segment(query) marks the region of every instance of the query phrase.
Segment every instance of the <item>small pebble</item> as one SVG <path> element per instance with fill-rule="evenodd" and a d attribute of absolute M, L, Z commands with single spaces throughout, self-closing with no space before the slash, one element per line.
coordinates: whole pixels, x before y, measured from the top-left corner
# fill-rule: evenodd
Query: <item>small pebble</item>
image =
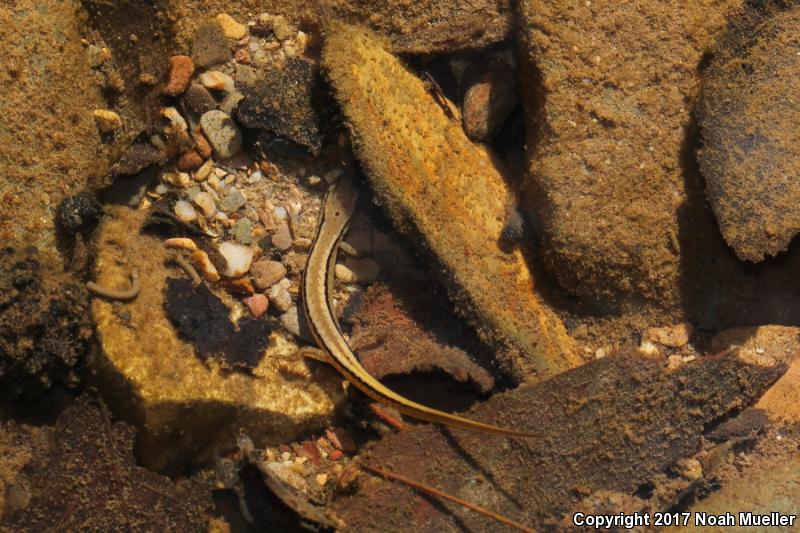
<path fill-rule="evenodd" d="M 292 30 L 286 18 L 281 15 L 276 15 L 272 20 L 272 26 L 273 32 L 276 38 L 281 41 L 288 39 L 292 35 Z"/>
<path fill-rule="evenodd" d="M 166 95 L 171 96 L 176 96 L 181 94 L 188 88 L 190 81 L 195 69 L 194 63 L 191 57 L 183 55 L 176 55 L 169 58 L 169 68 L 167 81 L 162 92 Z"/>
<path fill-rule="evenodd" d="M 301 332 L 298 309 L 296 305 L 292 305 L 281 317 L 280 320 L 283 327 L 293 335 L 298 338 L 302 337 Z"/>
<path fill-rule="evenodd" d="M 196 65 L 200 67 L 205 68 L 227 62 L 231 56 L 228 40 L 222 27 L 218 20 L 214 19 L 201 25 L 195 33 L 192 50 L 192 57 Z"/>
<path fill-rule="evenodd" d="M 374 283 L 377 279 L 380 273 L 380 268 L 378 264 L 370 258 L 360 258 L 346 257 L 343 262 L 336 265 L 334 271 L 336 278 L 346 283 L 358 283 L 368 285 Z"/>
<path fill-rule="evenodd" d="M 307 181 L 309 186 L 314 187 L 318 186 L 321 182 L 322 180 L 319 176 L 315 175 L 310 175 L 312 176 L 309 176 Z"/>
<path fill-rule="evenodd" d="M 167 183 L 175 187 L 182 188 L 187 188 L 190 183 L 190 175 L 185 172 L 166 172 L 162 174 L 162 180 Z"/>
<path fill-rule="evenodd" d="M 237 211 L 246 204 L 246 199 L 242 193 L 235 187 L 231 187 L 228 192 L 228 193 L 223 199 L 221 204 L 223 209 L 226 213 L 233 213 Z"/>
<path fill-rule="evenodd" d="M 257 75 L 255 69 L 252 68 L 245 65 L 237 64 L 235 74 L 235 78 L 237 83 L 247 85 L 255 83 L 257 79 Z"/>
<path fill-rule="evenodd" d="M 258 318 L 264 314 L 268 310 L 269 300 L 265 295 L 260 293 L 256 293 L 244 299 L 243 302 L 248 308 L 251 314 L 254 318 Z"/>
<path fill-rule="evenodd" d="M 218 71 L 208 71 L 201 74 L 198 79 L 203 86 L 208 89 L 225 91 L 226 92 L 230 92 L 234 90 L 234 80 L 228 75 Z"/>
<path fill-rule="evenodd" d="M 181 155 L 177 163 L 177 168 L 184 171 L 194 170 L 202 166 L 204 162 L 203 158 L 196 150 L 191 150 Z"/>
<path fill-rule="evenodd" d="M 212 154 L 212 148 L 210 144 L 199 128 L 196 128 L 192 135 L 195 142 L 195 148 L 199 154 L 203 157 L 204 160 L 210 158 Z"/>
<path fill-rule="evenodd" d="M 672 470 L 680 476 L 689 481 L 694 481 L 700 479 L 703 475 L 703 467 L 699 460 L 692 458 L 685 458 L 677 461 Z"/>
<path fill-rule="evenodd" d="M 277 261 L 267 260 L 261 260 L 252 265 L 251 274 L 253 277 L 254 285 L 260 290 L 266 290 L 273 286 L 286 276 L 287 270 L 283 264 Z"/>
<path fill-rule="evenodd" d="M 306 33 L 302 31 L 298 31 L 295 40 L 297 50 L 301 55 L 305 50 L 308 43 L 308 37 Z"/>
<path fill-rule="evenodd" d="M 227 159 L 233 156 L 241 147 L 243 138 L 241 132 L 236 124 L 228 114 L 218 110 L 213 110 L 207 112 L 201 116 L 200 121 L 201 128 L 219 157 L 223 159 Z"/>
<path fill-rule="evenodd" d="M 235 52 L 234 57 L 235 61 L 242 63 L 250 63 L 251 59 L 250 53 L 245 49 L 239 49 Z"/>
<path fill-rule="evenodd" d="M 277 220 L 286 220 L 288 219 L 288 215 L 287 211 L 284 207 L 280 206 L 276 208 L 275 207 L 274 214 Z"/>
<path fill-rule="evenodd" d="M 113 111 L 105 109 L 97 109 L 92 112 L 98 128 L 102 133 L 110 133 L 119 129 L 122 125 L 122 119 L 119 114 Z"/>
<path fill-rule="evenodd" d="M 99 67 L 105 61 L 105 57 L 101 48 L 91 43 L 85 50 L 85 56 L 88 64 L 93 68 Z"/>
<path fill-rule="evenodd" d="M 210 188 L 216 192 L 220 192 L 222 188 L 221 183 L 219 179 L 216 174 L 211 174 L 207 179 L 207 183 Z"/>
<path fill-rule="evenodd" d="M 212 172 L 214 168 L 214 164 L 212 160 L 208 160 L 195 172 L 194 177 L 195 182 L 202 182 L 206 180 Z"/>
<path fill-rule="evenodd" d="M 306 251 L 311 249 L 313 242 L 310 238 L 301 237 L 294 240 L 293 245 L 296 250 L 301 251 Z"/>
<path fill-rule="evenodd" d="M 240 39 L 246 35 L 248 29 L 244 25 L 239 23 L 226 13 L 222 13 L 217 15 L 216 19 L 220 24 L 226 37 L 230 39 L 236 40 Z"/>
<path fill-rule="evenodd" d="M 227 241 L 220 244 L 218 249 L 220 253 L 227 261 L 227 267 L 223 274 L 228 277 L 234 278 L 239 277 L 245 274 L 249 271 L 253 257 L 253 249 L 234 242 Z"/>
<path fill-rule="evenodd" d="M 205 192 L 198 192 L 193 199 L 195 205 L 200 208 L 206 218 L 212 218 L 216 213 L 216 206 L 215 202 L 213 198 L 209 193 Z"/>
<path fill-rule="evenodd" d="M 675 325 L 657 328 L 650 328 L 645 333 L 644 338 L 658 344 L 669 347 L 678 348 L 687 344 L 693 332 L 693 326 L 687 322 L 683 322 Z"/>
<path fill-rule="evenodd" d="M 197 214 L 193 206 L 188 202 L 184 200 L 180 200 L 175 203 L 174 210 L 177 217 L 182 221 L 186 223 L 190 223 L 195 221 L 197 217 Z"/>
<path fill-rule="evenodd" d="M 181 97 L 181 101 L 192 111 L 200 115 L 217 108 L 217 102 L 208 90 L 202 85 L 198 83 L 191 83 Z"/>
<path fill-rule="evenodd" d="M 235 240 L 241 244 L 248 245 L 252 243 L 252 223 L 247 217 L 242 217 L 236 223 L 233 232 Z"/>
<path fill-rule="evenodd" d="M 343 456 L 343 452 L 340 450 L 336 449 L 331 452 L 328 456 L 328 458 L 332 461 L 337 461 Z"/>
<path fill-rule="evenodd" d="M 231 115 L 235 112 L 239 104 L 244 97 L 242 94 L 234 89 L 235 90 L 231 90 L 219 105 L 220 110 Z"/>
<path fill-rule="evenodd" d="M 292 304 L 291 296 L 288 290 L 279 284 L 276 284 L 271 287 L 269 291 L 268 296 L 277 311 L 282 312 L 282 313 L 287 311 L 291 308 Z"/>
<path fill-rule="evenodd" d="M 659 355 L 659 350 L 657 346 L 652 342 L 648 340 L 643 339 L 639 347 L 638 346 L 638 351 L 644 355 L 650 357 L 655 357 Z"/>
<path fill-rule="evenodd" d="M 357 447 L 349 431 L 343 428 L 335 427 L 334 428 L 326 430 L 326 436 L 336 449 L 349 453 L 356 452 Z"/>
<path fill-rule="evenodd" d="M 201 250 L 195 250 L 192 254 L 192 260 L 198 270 L 208 281 L 215 282 L 220 280 L 220 276 L 216 268 L 210 260 L 207 253 Z"/>
<path fill-rule="evenodd" d="M 274 247 L 280 251 L 285 252 L 291 248 L 293 241 L 289 227 L 286 221 L 278 221 L 276 232 L 272 236 L 271 241 Z"/>
<path fill-rule="evenodd" d="M 322 487 L 326 484 L 328 479 L 328 475 L 324 473 L 320 473 L 315 476 L 315 480 L 318 485 Z"/>
<path fill-rule="evenodd" d="M 246 180 L 248 184 L 251 184 L 259 182 L 263 178 L 263 174 L 260 170 L 256 170 L 249 175 Z"/>

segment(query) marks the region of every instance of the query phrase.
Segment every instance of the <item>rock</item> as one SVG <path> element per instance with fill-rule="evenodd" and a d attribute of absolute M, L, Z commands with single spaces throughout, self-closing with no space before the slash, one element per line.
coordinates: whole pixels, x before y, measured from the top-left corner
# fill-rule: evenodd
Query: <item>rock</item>
<path fill-rule="evenodd" d="M 278 312 L 285 312 L 289 310 L 292 305 L 292 299 L 290 293 L 285 287 L 279 283 L 272 286 L 269 291 L 268 296 L 270 301 Z"/>
<path fill-rule="evenodd" d="M 191 57 L 183 55 L 176 55 L 169 58 L 169 67 L 167 80 L 163 90 L 164 94 L 170 96 L 177 96 L 184 92 L 188 87 L 195 68 L 194 63 Z"/>
<path fill-rule="evenodd" d="M 698 116 L 704 143 L 698 154 L 699 165 L 706 181 L 707 194 L 725 240 L 742 260 L 758 261 L 786 250 L 800 229 L 800 182 L 796 179 L 800 168 L 800 146 L 796 141 L 796 131 L 800 116 L 800 102 L 789 96 L 796 92 L 794 81 L 800 74 L 800 58 L 793 43 L 800 39 L 800 7 L 794 6 L 788 9 L 773 7 L 768 2 L 747 8 L 742 16 L 734 18 L 725 36 L 716 45 L 705 78 Z"/>
<path fill-rule="evenodd" d="M 205 181 L 214 170 L 214 163 L 212 160 L 208 160 L 194 173 L 193 179 L 197 182 L 201 182 Z"/>
<path fill-rule="evenodd" d="M 70 233 L 75 233 L 82 230 L 86 230 L 94 226 L 97 222 L 102 214 L 102 207 L 93 193 L 88 192 L 85 192 L 65 197 L 60 203 L 56 211 L 55 220 L 57 227 Z"/>
<path fill-rule="evenodd" d="M 217 107 L 217 103 L 214 98 L 204 86 L 198 83 L 192 83 L 181 97 L 181 100 L 185 106 L 199 115 L 201 115 Z"/>
<path fill-rule="evenodd" d="M 90 44 L 85 51 L 85 56 L 88 63 L 90 67 L 94 68 L 98 67 L 104 63 L 107 58 L 107 54 L 103 52 L 103 49 L 96 45 Z"/>
<path fill-rule="evenodd" d="M 243 302 L 248 308 L 253 318 L 259 318 L 267 311 L 269 303 L 268 298 L 263 294 L 257 293 L 244 299 Z"/>
<path fill-rule="evenodd" d="M 233 230 L 234 239 L 238 242 L 244 245 L 248 245 L 252 243 L 252 222 L 247 218 L 242 216 L 236 223 Z"/>
<path fill-rule="evenodd" d="M 653 328 L 648 329 L 645 333 L 644 338 L 650 341 L 667 347 L 676 348 L 684 346 L 688 343 L 693 331 L 693 327 L 689 322 L 684 322 L 672 326 Z"/>
<path fill-rule="evenodd" d="M 186 223 L 190 223 L 194 222 L 197 218 L 197 214 L 193 206 L 188 202 L 184 200 L 180 200 L 175 203 L 174 210 L 177 217 L 182 221 Z"/>
<path fill-rule="evenodd" d="M 236 112 L 239 104 L 244 97 L 241 93 L 235 90 L 230 91 L 219 105 L 219 109 L 224 112 L 232 115 Z"/>
<path fill-rule="evenodd" d="M 255 287 L 260 290 L 266 290 L 281 280 L 287 274 L 287 270 L 281 262 L 269 260 L 261 260 L 252 265 L 251 272 Z"/>
<path fill-rule="evenodd" d="M 236 81 L 239 85 L 249 85 L 255 83 L 257 80 L 257 73 L 255 69 L 251 67 L 237 63 L 234 77 Z"/>
<path fill-rule="evenodd" d="M 222 275 L 233 278 L 241 277 L 249 271 L 253 255 L 253 250 L 247 246 L 227 241 L 219 245 L 218 250 L 225 259 L 227 263 L 227 267 Z"/>
<path fill-rule="evenodd" d="M 205 159 L 209 158 L 212 154 L 212 148 L 210 144 L 199 128 L 198 128 L 193 132 L 192 136 L 195 142 L 195 147 L 198 153 Z"/>
<path fill-rule="evenodd" d="M 293 242 L 288 224 L 286 221 L 280 221 L 277 226 L 276 232 L 272 236 L 271 241 L 274 247 L 280 251 L 284 252 L 290 249 Z"/>
<path fill-rule="evenodd" d="M 165 158 L 162 152 L 148 143 L 137 143 L 126 148 L 122 155 L 114 164 L 111 171 L 115 175 L 135 175 L 150 166 L 163 162 Z"/>
<path fill-rule="evenodd" d="M 122 127 L 122 119 L 119 114 L 113 111 L 105 109 L 97 109 L 92 112 L 98 128 L 102 133 L 111 133 Z"/>
<path fill-rule="evenodd" d="M 195 150 L 191 150 L 181 155 L 177 163 L 177 167 L 179 170 L 188 171 L 200 168 L 203 165 L 204 161 L 203 157 Z"/>
<path fill-rule="evenodd" d="M 788 364 L 789 367 L 784 376 L 763 395 L 755 407 L 764 411 L 774 421 L 800 422 L 800 348 L 800 328 L 772 325 L 767 326 L 734 328 L 720 332 L 712 339 L 711 348 L 715 353 L 731 348 L 735 350 L 739 358 L 752 364 L 767 366 L 782 363 Z"/>
<path fill-rule="evenodd" d="M 229 15 L 225 13 L 222 13 L 217 15 L 216 19 L 221 26 L 226 37 L 230 39 L 239 40 L 247 34 L 247 27 L 237 22 Z"/>
<path fill-rule="evenodd" d="M 462 75 L 462 85 L 464 94 L 462 108 L 464 130 L 469 138 L 477 142 L 488 142 L 494 138 L 517 103 L 516 92 L 516 81 L 512 70 L 505 62 L 495 61 L 488 65 L 470 64 Z"/>
<path fill-rule="evenodd" d="M 192 51 L 192 58 L 197 66 L 202 68 L 206 68 L 226 62 L 230 60 L 232 56 L 228 41 L 222 26 L 217 20 L 209 20 L 198 27 L 197 32 L 195 33 Z"/>
<path fill-rule="evenodd" d="M 238 435 L 247 434 L 258 448 L 292 441 L 299 437 L 325 428 L 345 402 L 340 376 L 335 370 L 323 367 L 310 369 L 306 362 L 290 358 L 298 347 L 280 327 L 268 335 L 257 366 L 251 371 L 220 372 L 219 368 L 204 363 L 198 355 L 195 342 L 179 335 L 165 311 L 165 272 L 161 266 L 171 251 L 156 245 L 152 237 L 139 232 L 145 212 L 112 207 L 98 234 L 97 282 L 105 286 L 125 285 L 131 267 L 138 268 L 142 282 L 142 297 L 126 304 L 121 315 L 118 303 L 96 299 L 91 304 L 100 349 L 87 373 L 97 372 L 96 382 L 104 397 L 109 397 L 125 412 L 139 413 L 140 426 L 137 436 L 137 461 L 157 471 L 181 472 L 188 464 L 212 466 L 219 450 L 235 450 Z M 216 328 L 206 321 L 199 321 L 212 342 Z M 119 247 L 127 251 L 128 264 L 119 265 Z M 241 332 L 231 325 L 227 330 L 234 342 Z M 257 320 L 244 315 L 239 321 L 269 322 L 266 315 Z M 186 279 L 186 289 L 196 291 Z M 130 389 L 117 389 L 124 382 Z M 225 309 L 223 313 L 227 323 L 229 310 Z"/>
<path fill-rule="evenodd" d="M 347 283 L 358 283 L 366 285 L 374 283 L 377 279 L 380 273 L 380 267 L 372 258 L 363 258 L 345 257 L 343 261 L 335 266 L 335 275 L 337 279 Z"/>
<path fill-rule="evenodd" d="M 255 82 L 241 87 L 244 98 L 239 105 L 237 119 L 248 128 L 267 130 L 308 148 L 315 154 L 319 152 L 325 132 L 329 127 L 330 114 L 333 107 L 321 84 L 319 68 L 310 62 L 299 59 L 289 59 L 281 70 L 266 70 Z"/>
<path fill-rule="evenodd" d="M 224 211 L 231 214 L 236 212 L 246 204 L 246 199 L 242 193 L 235 187 L 230 187 L 227 194 L 222 200 L 221 204 Z"/>
<path fill-rule="evenodd" d="M 523 96 L 531 140 L 528 144 L 530 179 L 525 189 L 524 209 L 541 230 L 544 265 L 565 291 L 615 310 L 625 302 L 641 307 L 644 300 L 664 308 L 685 310 L 687 301 L 708 296 L 707 280 L 720 274 L 722 249 L 707 216 L 700 181 L 687 150 L 693 122 L 692 105 L 700 89 L 699 67 L 715 37 L 741 5 L 741 0 L 706 0 L 676 4 L 673 10 L 648 0 L 622 4 L 609 0 L 566 4 L 559 0 L 524 0 L 519 3 L 521 36 L 526 48 L 521 57 Z M 711 262 L 716 272 L 696 272 Z M 642 87 L 652 87 L 654 92 L 641 91 Z"/>
<path fill-rule="evenodd" d="M 189 174 L 185 172 L 166 172 L 162 174 L 162 181 L 179 188 L 187 188 L 191 182 Z"/>
<path fill-rule="evenodd" d="M 242 142 L 242 136 L 241 132 L 236 124 L 230 116 L 218 110 L 211 110 L 202 115 L 200 119 L 200 125 L 205 135 L 216 153 L 220 158 L 225 159 L 232 157 L 241 148 Z"/>
<path fill-rule="evenodd" d="M 499 359 L 517 381 L 536 380 L 561 372 L 582 362 L 559 318 L 534 289 L 533 275 L 523 253 L 508 253 L 500 244 L 505 215 L 514 203 L 514 192 L 493 162 L 492 154 L 466 137 L 460 124 L 453 123 L 433 98 L 422 81 L 409 72 L 402 62 L 383 49 L 382 41 L 363 30 L 333 23 L 326 35 L 323 62 L 351 132 L 355 152 L 379 200 L 399 227 L 414 228 L 414 233 L 425 235 L 425 248 L 436 255 L 447 274 L 444 279 L 449 283 L 457 301 L 470 304 L 455 307 L 467 313 L 485 340 L 497 348 Z"/>
<path fill-rule="evenodd" d="M 293 304 L 285 313 L 281 315 L 280 321 L 284 328 L 296 337 L 314 345 L 315 340 L 310 330 L 305 313 L 301 307 Z"/>
<path fill-rule="evenodd" d="M 287 39 L 291 36 L 293 31 L 288 21 L 283 15 L 278 15 L 273 18 L 272 23 L 272 29 L 275 36 L 279 41 L 283 41 Z"/>
<path fill-rule="evenodd" d="M 211 194 L 204 192 L 199 192 L 194 197 L 192 201 L 200 208 L 206 218 L 210 219 L 217 213 L 216 204 Z"/>
<path fill-rule="evenodd" d="M 217 90 L 229 92 L 234 90 L 234 80 L 229 76 L 221 72 L 212 70 L 204 72 L 199 76 L 198 81 L 207 89 Z"/>

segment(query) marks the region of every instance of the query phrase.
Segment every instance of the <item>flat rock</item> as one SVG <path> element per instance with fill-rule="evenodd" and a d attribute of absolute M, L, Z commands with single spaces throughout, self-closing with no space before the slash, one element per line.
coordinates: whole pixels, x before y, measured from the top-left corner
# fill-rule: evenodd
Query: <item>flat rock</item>
<path fill-rule="evenodd" d="M 131 267 L 138 267 L 142 290 L 137 299 L 125 305 L 124 313 L 119 313 L 118 303 L 97 299 L 93 301 L 92 310 L 102 351 L 93 362 L 92 371 L 97 376 L 96 387 L 122 412 L 136 413 L 140 431 L 137 453 L 141 463 L 153 469 L 179 468 L 183 465 L 206 463 L 220 450 L 233 449 L 240 430 L 250 436 L 257 446 L 286 442 L 325 426 L 345 399 L 341 386 L 341 378 L 335 370 L 290 360 L 297 347 L 281 330 L 273 332 L 255 367 L 248 371 L 220 372 L 219 368 L 200 359 L 194 340 L 179 335 L 164 310 L 168 274 L 175 271 L 164 266 L 168 253 L 156 239 L 138 234 L 146 213 L 115 207 L 100 229 L 98 239 L 97 282 L 105 286 L 124 286 Z M 218 353 L 220 348 L 213 338 L 208 353 Z"/>
<path fill-rule="evenodd" d="M 644 0 L 622 4 L 612 0 L 566 3 L 559 0 L 521 0 L 521 34 L 527 50 L 522 57 L 524 95 L 530 135 L 528 146 L 530 176 L 525 196 L 526 211 L 543 233 L 542 253 L 546 267 L 565 291 L 603 305 L 649 300 L 665 307 L 676 305 L 690 290 L 680 277 L 711 255 L 723 253 L 706 215 L 700 178 L 688 160 L 687 135 L 691 135 L 692 107 L 700 88 L 698 68 L 708 47 L 740 4 L 740 0 L 706 0 L 670 5 Z"/>
<path fill-rule="evenodd" d="M 658 478 L 670 465 L 695 454 L 707 424 L 754 401 L 781 375 L 783 368 L 768 368 L 747 364 L 732 356 L 706 356 L 673 372 L 664 371 L 662 362 L 622 352 L 566 372 L 544 382 L 500 394 L 467 413 L 469 417 L 507 427 L 538 432 L 536 438 L 510 439 L 426 424 L 388 436 L 374 446 L 361 460 L 439 489 L 542 531 L 545 524 L 578 506 L 585 495 L 603 490 L 630 495 Z M 380 522 L 382 531 L 497 531 L 497 524 L 457 505 L 421 497 L 407 486 L 375 477 L 366 478 L 355 495 L 336 501 L 337 513 L 354 532 Z"/>
<path fill-rule="evenodd" d="M 184 105 L 199 115 L 201 115 L 217 107 L 217 102 L 208 90 L 204 86 L 199 83 L 191 83 L 180 99 Z"/>
<path fill-rule="evenodd" d="M 510 253 L 501 243 L 505 218 L 514 203 L 514 194 L 487 149 L 467 138 L 460 123 L 449 118 L 431 95 L 424 83 L 384 48 L 382 40 L 364 30 L 344 25 L 330 25 L 323 54 L 323 62 L 354 139 L 355 152 L 379 199 L 394 222 L 437 257 L 458 311 L 470 318 L 481 336 L 498 349 L 498 358 L 518 382 L 540 379 L 578 365 L 579 359 L 561 321 L 541 298 L 533 283 L 534 275 L 523 253 Z"/>
<path fill-rule="evenodd" d="M 319 68 L 310 62 L 299 59 L 288 59 L 283 69 L 267 69 L 260 72 L 256 82 L 241 87 L 244 98 L 239 104 L 237 118 L 245 127 L 267 130 L 306 147 L 315 154 L 319 151 L 332 109 L 332 104 L 321 87 Z"/>
<path fill-rule="evenodd" d="M 232 57 L 232 52 L 223 28 L 218 20 L 213 19 L 207 21 L 198 27 L 194 37 L 191 56 L 197 66 L 202 68 L 206 68 L 229 61 Z"/>
<path fill-rule="evenodd" d="M 233 119 L 227 114 L 218 110 L 211 110 L 202 115 L 200 119 L 200 124 L 203 132 L 216 153 L 220 158 L 225 159 L 231 158 L 238 152 L 242 145 L 243 139 L 241 131 Z"/>
<path fill-rule="evenodd" d="M 716 46 L 706 75 L 698 113 L 704 144 L 697 157 L 707 185 L 708 197 L 726 241 L 742 260 L 757 261 L 784 251 L 800 229 L 800 146 L 797 141 L 797 125 L 800 121 L 800 102 L 793 97 L 796 90 L 795 82 L 800 76 L 800 58 L 795 44 L 800 37 L 800 7 L 783 8 L 763 7 L 746 9 L 743 15 L 734 19 L 725 36 Z"/>

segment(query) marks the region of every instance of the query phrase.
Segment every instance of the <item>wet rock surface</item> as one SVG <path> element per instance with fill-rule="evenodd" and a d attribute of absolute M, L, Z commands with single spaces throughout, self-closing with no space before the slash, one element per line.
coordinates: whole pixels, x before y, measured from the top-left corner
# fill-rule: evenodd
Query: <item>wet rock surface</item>
<path fill-rule="evenodd" d="M 0 400 L 5 401 L 21 397 L 36 397 L 57 383 L 71 388 L 78 384 L 80 367 L 89 351 L 93 328 L 91 321 L 87 314 L 89 309 L 88 292 L 67 274 L 50 274 L 40 262 L 38 252 L 34 247 L 22 250 L 7 247 L 0 250 Z"/>
<path fill-rule="evenodd" d="M 308 61 L 291 58 L 281 70 L 267 70 L 259 73 L 259 77 L 251 84 L 244 85 L 242 89 L 244 100 L 239 104 L 238 118 L 246 127 L 266 130 L 287 138 L 310 149 L 315 155 L 319 152 L 324 134 L 330 127 L 329 122 L 333 104 L 321 85 L 319 68 Z"/>
<path fill-rule="evenodd" d="M 538 438 L 510 440 L 467 432 L 423 426 L 388 437 L 372 448 L 363 460 L 471 501 L 489 504 L 494 511 L 538 529 L 574 506 L 586 495 L 598 490 L 633 494 L 638 488 L 658 478 L 668 467 L 680 459 L 696 453 L 706 424 L 731 411 L 754 402 L 781 374 L 784 368 L 767 368 L 746 364 L 733 357 L 706 357 L 675 372 L 665 373 L 659 362 L 625 353 L 593 362 L 539 384 L 497 395 L 468 414 L 476 419 L 523 429 L 537 428 Z M 336 502 L 338 513 L 354 531 L 379 522 L 389 531 L 411 527 L 420 531 L 439 531 L 462 526 L 477 531 L 494 531 L 498 525 L 450 503 L 429 503 L 404 486 L 374 477 L 362 480 L 359 492 Z M 660 510 L 658 501 L 649 503 Z M 668 507 L 674 502 L 660 502 Z"/>
<path fill-rule="evenodd" d="M 522 37 L 526 47 L 523 103 L 528 107 L 530 180 L 526 194 L 527 212 L 543 231 L 543 256 L 549 271 L 565 291 L 608 305 L 623 299 L 637 303 L 646 298 L 665 306 L 675 306 L 684 296 L 680 280 L 687 263 L 695 262 L 693 246 L 715 240 L 716 229 L 705 221 L 698 175 L 686 161 L 695 157 L 685 143 L 692 126 L 692 106 L 701 85 L 697 70 L 705 51 L 739 5 L 738 0 L 706 0 L 676 7 L 642 0 L 624 6 L 612 1 L 570 4 L 548 0 L 527 0 L 520 3 Z"/>
<path fill-rule="evenodd" d="M 698 117 L 704 144 L 698 155 L 699 164 L 706 181 L 708 197 L 726 241 L 742 260 L 757 261 L 784 251 L 800 229 L 800 190 L 797 177 L 800 173 L 800 150 L 794 133 L 800 117 L 800 103 L 789 97 L 800 72 L 800 57 L 797 43 L 800 38 L 800 8 L 793 4 L 782 5 L 778 2 L 765 2 L 759 7 L 750 7 L 733 19 L 725 35 L 716 46 L 704 79 L 703 98 L 699 101 Z"/>
<path fill-rule="evenodd" d="M 460 123 L 451 121 L 420 80 L 397 59 L 386 51 L 375 36 L 357 28 L 340 25 L 330 30 L 323 56 L 337 99 L 343 110 L 354 138 L 354 147 L 379 200 L 383 202 L 393 221 L 430 250 L 449 273 L 446 280 L 460 312 L 470 318 L 480 315 L 479 335 L 499 349 L 499 359 L 516 381 L 535 380 L 575 366 L 578 361 L 561 322 L 544 303 L 533 287 L 533 276 L 523 252 L 509 253 L 500 245 L 504 216 L 514 202 L 513 193 L 487 150 L 466 138 Z"/>
<path fill-rule="evenodd" d="M 0 505 L 0 531 L 107 530 L 131 529 L 141 531 L 151 531 L 169 529 L 185 531 L 206 531 L 212 504 L 207 488 L 194 482 L 173 483 L 169 478 L 158 475 L 136 465 L 133 455 L 134 429 L 129 425 L 111 422 L 108 412 L 84 397 L 62 413 L 53 427 L 33 428 L 7 422 L 0 424 L 0 449 L 5 459 L 17 457 L 16 465 L 0 464 L 5 467 L 0 474 L 0 502 L 5 499 L 5 509 Z"/>

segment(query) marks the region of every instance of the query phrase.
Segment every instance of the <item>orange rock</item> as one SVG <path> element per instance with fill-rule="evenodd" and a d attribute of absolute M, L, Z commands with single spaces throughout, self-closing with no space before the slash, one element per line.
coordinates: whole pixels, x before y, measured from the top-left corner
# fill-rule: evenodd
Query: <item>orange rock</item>
<path fill-rule="evenodd" d="M 195 148 L 200 155 L 205 159 L 209 158 L 212 154 L 212 148 L 210 144 L 206 138 L 202 133 L 198 127 L 193 133 L 193 138 L 195 142 Z"/>
<path fill-rule="evenodd" d="M 171 96 L 176 96 L 184 92 L 188 86 L 195 69 L 194 63 L 189 56 L 181 55 L 177 55 L 169 58 L 169 64 L 170 64 L 167 82 L 163 90 L 163 94 Z"/>
<path fill-rule="evenodd" d="M 204 159 L 196 150 L 192 150 L 182 154 L 177 163 L 177 168 L 184 171 L 193 170 L 199 168 L 204 163 Z"/>

